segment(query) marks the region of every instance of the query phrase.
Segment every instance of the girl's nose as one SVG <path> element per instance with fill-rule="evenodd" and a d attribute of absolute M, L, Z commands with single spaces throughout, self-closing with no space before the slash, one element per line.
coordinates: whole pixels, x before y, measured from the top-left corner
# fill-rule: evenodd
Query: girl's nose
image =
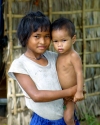
<path fill-rule="evenodd" d="M 43 38 L 41 38 L 40 41 L 41 44 L 44 44 L 45 43 L 45 39 Z"/>

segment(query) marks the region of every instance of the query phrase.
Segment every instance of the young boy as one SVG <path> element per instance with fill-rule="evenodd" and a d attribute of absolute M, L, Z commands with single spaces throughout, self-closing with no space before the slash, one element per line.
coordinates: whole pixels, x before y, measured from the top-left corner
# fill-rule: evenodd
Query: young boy
<path fill-rule="evenodd" d="M 58 76 L 60 83 L 62 87 L 62 89 L 66 89 L 70 87 L 75 86 L 77 83 L 77 90 L 73 98 L 72 96 L 72 101 L 71 99 L 67 101 L 66 102 L 66 107 L 67 107 L 64 112 L 64 119 L 67 125 L 75 125 L 74 118 L 74 110 L 75 106 L 74 102 L 84 99 L 83 90 L 83 84 L 84 82 L 82 72 L 82 64 L 81 59 L 77 52 L 73 49 L 73 45 L 75 42 L 76 41 L 75 28 L 74 24 L 68 19 L 62 17 L 54 21 L 51 26 L 51 34 L 53 43 L 55 50 L 59 53 L 58 56 L 56 66 L 58 74 Z"/>

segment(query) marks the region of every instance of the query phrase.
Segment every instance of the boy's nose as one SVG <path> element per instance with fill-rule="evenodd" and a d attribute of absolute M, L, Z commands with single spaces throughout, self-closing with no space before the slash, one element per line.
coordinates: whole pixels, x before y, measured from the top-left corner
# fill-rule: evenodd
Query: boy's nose
<path fill-rule="evenodd" d="M 60 42 L 58 42 L 58 47 L 62 46 L 62 43 Z"/>

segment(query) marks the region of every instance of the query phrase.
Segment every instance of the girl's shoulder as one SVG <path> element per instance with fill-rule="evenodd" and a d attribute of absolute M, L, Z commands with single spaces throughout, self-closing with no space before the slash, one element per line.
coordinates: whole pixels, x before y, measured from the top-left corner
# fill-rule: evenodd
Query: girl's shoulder
<path fill-rule="evenodd" d="M 18 63 L 23 63 L 24 61 L 28 61 L 29 59 L 23 54 L 21 55 L 17 58 L 12 61 Z"/>
<path fill-rule="evenodd" d="M 24 61 L 23 58 L 23 56 L 24 58 L 23 53 L 20 57 L 16 58 L 12 61 L 12 65 L 16 65 L 15 66 L 20 64 Z"/>
<path fill-rule="evenodd" d="M 16 73 L 27 74 L 26 67 L 25 69 L 24 63 L 25 61 L 22 54 L 19 58 L 14 59 L 11 65 L 10 66 L 9 71 L 8 69 L 8 74 L 11 78 L 15 79 L 14 74 L 12 73 Z"/>
<path fill-rule="evenodd" d="M 44 54 L 44 56 L 48 57 L 46 58 L 52 58 L 50 57 L 54 58 L 57 58 L 58 54 L 55 52 L 50 51 L 46 51 Z"/>
<path fill-rule="evenodd" d="M 25 70 L 25 63 L 27 63 L 27 61 L 23 53 L 21 56 L 13 60 L 13 61 L 11 65 L 9 70 L 12 71 L 16 71 L 17 73 L 20 69 L 21 71 Z"/>

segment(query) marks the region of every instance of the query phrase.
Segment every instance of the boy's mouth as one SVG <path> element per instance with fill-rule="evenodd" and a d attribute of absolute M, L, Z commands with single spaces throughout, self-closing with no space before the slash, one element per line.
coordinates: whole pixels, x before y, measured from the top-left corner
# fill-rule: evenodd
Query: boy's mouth
<path fill-rule="evenodd" d="M 58 51 L 61 52 L 64 50 L 61 48 L 59 48 Z"/>

